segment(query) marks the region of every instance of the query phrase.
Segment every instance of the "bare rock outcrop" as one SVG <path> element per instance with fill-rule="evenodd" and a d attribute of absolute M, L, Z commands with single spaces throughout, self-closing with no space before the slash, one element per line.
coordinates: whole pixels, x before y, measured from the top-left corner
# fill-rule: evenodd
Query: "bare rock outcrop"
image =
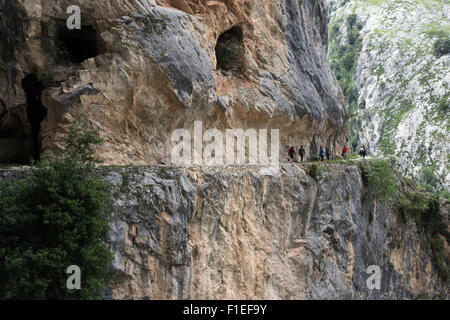
<path fill-rule="evenodd" d="M 331 165 L 316 180 L 308 175 L 308 166 L 284 165 L 280 174 L 272 176 L 260 175 L 259 169 L 237 168 L 218 171 L 198 168 L 174 169 L 163 167 L 137 167 L 107 170 L 103 176 L 114 186 L 110 210 L 113 214 L 110 243 L 115 256 L 113 267 L 115 278 L 110 294 L 111 298 L 156 299 L 414 299 L 418 298 L 447 299 L 449 286 L 439 275 L 426 239 L 413 222 L 407 222 L 394 203 L 375 202 L 363 196 L 363 183 L 357 166 Z M 377 265 L 381 271 L 380 289 L 368 289 L 368 266 Z"/>
<path fill-rule="evenodd" d="M 43 151 L 60 147 L 61 137 L 70 123 L 77 121 L 99 130 L 106 143 L 97 154 L 109 164 L 150 164 L 170 162 L 170 136 L 173 129 L 183 128 L 192 130 L 194 120 L 202 120 L 205 128 L 249 128 L 280 129 L 282 154 L 288 144 L 305 145 L 311 155 L 316 155 L 320 144 L 337 151 L 347 140 L 346 113 L 341 95 L 327 63 L 327 30 L 324 2 L 311 0 L 299 2 L 291 0 L 267 1 L 205 1 L 201 0 L 157 1 L 148 0 L 104 1 L 20 1 L 6 0 L 1 3 L 0 47 L 2 54 L 0 62 L 0 144 L 8 143 L 6 139 L 20 139 L 25 146 L 34 137 L 35 146 Z M 218 68 L 215 48 L 221 35 L 233 28 L 242 34 L 243 59 L 241 68 L 230 70 Z M 66 27 L 67 9 L 71 4 L 81 7 L 81 30 L 69 31 Z M 30 75 L 36 75 L 35 86 L 43 86 L 40 92 L 24 91 L 23 80 Z M 36 103 L 45 107 L 37 116 L 28 111 L 36 109 Z M 30 151 L 19 146 L 17 150 L 29 155 Z"/>

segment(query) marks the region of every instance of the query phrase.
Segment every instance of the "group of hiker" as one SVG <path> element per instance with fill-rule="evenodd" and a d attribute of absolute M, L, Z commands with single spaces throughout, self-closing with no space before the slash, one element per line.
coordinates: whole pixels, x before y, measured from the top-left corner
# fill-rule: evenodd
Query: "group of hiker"
<path fill-rule="evenodd" d="M 330 149 L 329 148 L 325 148 L 321 146 L 320 145 L 319 152 L 320 161 L 324 161 L 326 156 L 326 160 L 330 160 L 331 154 L 332 154 Z M 291 146 L 288 153 L 289 155 L 288 162 L 290 161 L 294 161 L 295 154 L 296 152 L 294 146 Z M 300 158 L 300 162 L 302 162 L 305 157 L 306 153 L 304 146 L 301 146 L 299 150 L 298 149 L 298 154 Z M 363 145 L 359 150 L 359 154 L 363 159 L 367 156 L 367 151 L 365 147 Z M 347 146 L 348 145 L 344 145 L 341 155 L 345 160 L 346 158 L 349 150 Z"/>

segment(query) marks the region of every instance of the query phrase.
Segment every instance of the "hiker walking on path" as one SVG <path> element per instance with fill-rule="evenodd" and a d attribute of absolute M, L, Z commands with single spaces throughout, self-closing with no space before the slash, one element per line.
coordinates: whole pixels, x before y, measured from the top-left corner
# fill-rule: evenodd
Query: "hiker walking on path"
<path fill-rule="evenodd" d="M 367 151 L 365 147 L 363 146 L 362 146 L 359 151 L 359 154 L 364 160 L 366 155 L 367 155 Z"/>
<path fill-rule="evenodd" d="M 345 160 L 346 159 L 348 151 L 348 147 L 345 145 L 342 152 L 342 156 Z"/>
<path fill-rule="evenodd" d="M 326 154 L 327 160 L 330 160 L 331 152 L 329 148 L 326 148 Z"/>
<path fill-rule="evenodd" d="M 289 156 L 292 161 L 294 160 L 295 150 L 293 146 L 292 146 L 289 151 Z M 288 161 L 289 163 L 289 159 L 288 157 Z"/>
<path fill-rule="evenodd" d="M 325 150 L 321 145 L 320 148 L 320 155 L 319 153 L 321 161 L 324 161 L 325 154 Z"/>
<path fill-rule="evenodd" d="M 305 154 L 305 150 L 303 146 L 301 146 L 299 150 L 300 161 L 302 162 Z"/>

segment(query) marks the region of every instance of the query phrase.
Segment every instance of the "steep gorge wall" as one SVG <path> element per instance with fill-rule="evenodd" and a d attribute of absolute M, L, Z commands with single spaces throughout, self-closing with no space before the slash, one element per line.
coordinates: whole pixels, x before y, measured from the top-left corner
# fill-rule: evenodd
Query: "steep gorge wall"
<path fill-rule="evenodd" d="M 450 279 L 445 280 L 439 275 L 427 237 L 415 223 L 407 220 L 397 208 L 395 199 L 382 203 L 367 196 L 359 167 L 352 164 L 325 164 L 314 179 L 310 175 L 311 165 L 285 164 L 277 175 L 262 175 L 259 167 L 230 167 L 220 170 L 198 168 L 177 168 L 162 166 L 140 167 L 100 167 L 97 172 L 111 187 L 110 201 L 105 210 L 110 216 L 110 230 L 107 241 L 114 256 L 110 270 L 112 277 L 106 298 L 119 299 L 425 299 L 449 299 Z M 368 266 L 378 266 L 381 271 L 380 289 L 368 289 Z M 29 174 L 29 169 L 0 169 L 0 179 L 19 179 Z M 450 213 L 448 204 L 443 204 L 440 214 L 449 234 L 450 230 Z M 401 191 L 409 185 L 398 176 Z M 446 246 L 444 254 L 448 259 L 450 247 Z"/>
<path fill-rule="evenodd" d="M 0 78 L 0 142 L 5 150 L 10 138 L 20 139 L 22 145 L 26 145 L 34 133 L 38 138 L 43 151 L 60 147 L 61 137 L 70 123 L 77 122 L 99 130 L 106 143 L 97 154 L 109 164 L 153 164 L 170 162 L 170 134 L 175 129 L 182 128 L 192 130 L 194 120 L 202 120 L 205 128 L 247 128 L 280 129 L 282 154 L 288 145 L 305 145 L 312 155 L 317 155 L 318 145 L 326 145 L 337 152 L 347 140 L 346 120 L 347 116 L 339 90 L 328 66 L 326 57 L 327 43 L 326 15 L 323 2 L 310 0 L 299 2 L 291 0 L 267 1 L 206 1 L 202 0 L 158 1 L 149 0 L 103 1 L 23 1 L 5 0 L 0 7 L 1 27 L 0 32 L 2 56 Z M 217 70 L 215 48 L 219 35 L 233 27 L 239 27 L 243 34 L 244 66 L 239 72 Z M 66 9 L 70 5 L 79 5 L 82 13 L 82 28 L 77 39 L 81 43 L 72 50 L 96 46 L 93 54 L 74 58 L 69 45 L 60 45 L 67 39 L 73 42 L 73 35 L 65 29 Z M 37 133 L 30 124 L 30 102 L 21 82 L 29 74 L 34 74 L 44 88 L 31 98 L 45 106 L 45 117 Z M 26 153 L 25 147 L 18 147 L 15 153 Z"/>
<path fill-rule="evenodd" d="M 104 172 L 105 179 L 113 185 L 110 211 L 113 215 L 110 244 L 115 256 L 113 267 L 115 275 L 110 294 L 114 298 L 155 299 L 380 299 L 449 298 L 449 283 L 440 278 L 433 262 L 429 244 L 413 222 L 407 222 L 399 212 L 394 202 L 382 203 L 369 200 L 364 196 L 364 188 L 359 169 L 354 165 L 328 165 L 316 180 L 308 176 L 309 166 L 284 165 L 280 174 L 272 176 L 261 175 L 258 168 L 229 168 L 225 170 L 205 170 L 200 168 L 178 169 L 163 167 L 140 167 L 109 169 Z M 372 264 L 381 268 L 381 290 L 369 290 L 366 283 L 369 276 L 366 271 Z M 448 208 L 443 208 L 442 213 L 448 221 Z"/>

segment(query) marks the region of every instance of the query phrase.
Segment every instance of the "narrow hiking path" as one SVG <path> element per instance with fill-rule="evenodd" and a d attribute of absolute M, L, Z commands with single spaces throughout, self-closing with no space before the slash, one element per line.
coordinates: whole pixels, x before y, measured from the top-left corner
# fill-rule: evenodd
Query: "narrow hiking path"
<path fill-rule="evenodd" d="M 297 158 L 295 161 L 280 161 L 279 164 L 282 165 L 290 164 L 303 165 L 309 166 L 314 164 L 323 165 L 341 164 L 348 165 L 353 163 L 351 162 L 358 162 L 369 161 L 380 158 L 372 156 L 366 156 L 364 160 L 361 156 L 355 157 L 353 154 L 351 157 L 347 157 L 347 159 L 343 159 L 342 157 L 338 157 L 327 160 L 322 161 L 318 160 L 312 160 L 300 162 Z M 32 165 L 18 164 L 0 164 L 0 172 L 9 171 L 27 171 L 37 167 Z M 170 164 L 166 165 L 158 164 L 138 165 L 134 165 L 133 164 L 120 166 L 116 165 L 101 165 L 97 168 L 112 168 L 116 167 L 120 168 L 133 167 L 175 167 Z M 214 169 L 220 169 L 229 170 L 233 168 L 245 167 L 248 168 L 256 168 L 262 166 L 256 165 L 251 165 L 246 164 L 242 165 L 235 165 L 213 166 L 208 166 Z M 202 166 L 192 165 L 191 168 L 204 167 L 209 167 L 207 166 Z M 180 168 L 187 168 L 184 166 L 180 166 Z"/>
<path fill-rule="evenodd" d="M 284 164 L 290 163 L 293 164 L 308 164 L 321 163 L 325 164 L 328 163 L 333 164 L 340 163 L 344 163 L 348 161 L 361 161 L 377 159 L 379 158 L 372 156 L 367 156 L 363 159 L 362 157 L 358 156 L 358 158 L 354 157 L 348 157 L 345 159 L 341 157 L 335 158 L 333 158 L 329 160 L 322 160 L 324 161 L 317 160 L 303 161 L 301 162 L 297 160 L 292 161 L 282 162 Z"/>

